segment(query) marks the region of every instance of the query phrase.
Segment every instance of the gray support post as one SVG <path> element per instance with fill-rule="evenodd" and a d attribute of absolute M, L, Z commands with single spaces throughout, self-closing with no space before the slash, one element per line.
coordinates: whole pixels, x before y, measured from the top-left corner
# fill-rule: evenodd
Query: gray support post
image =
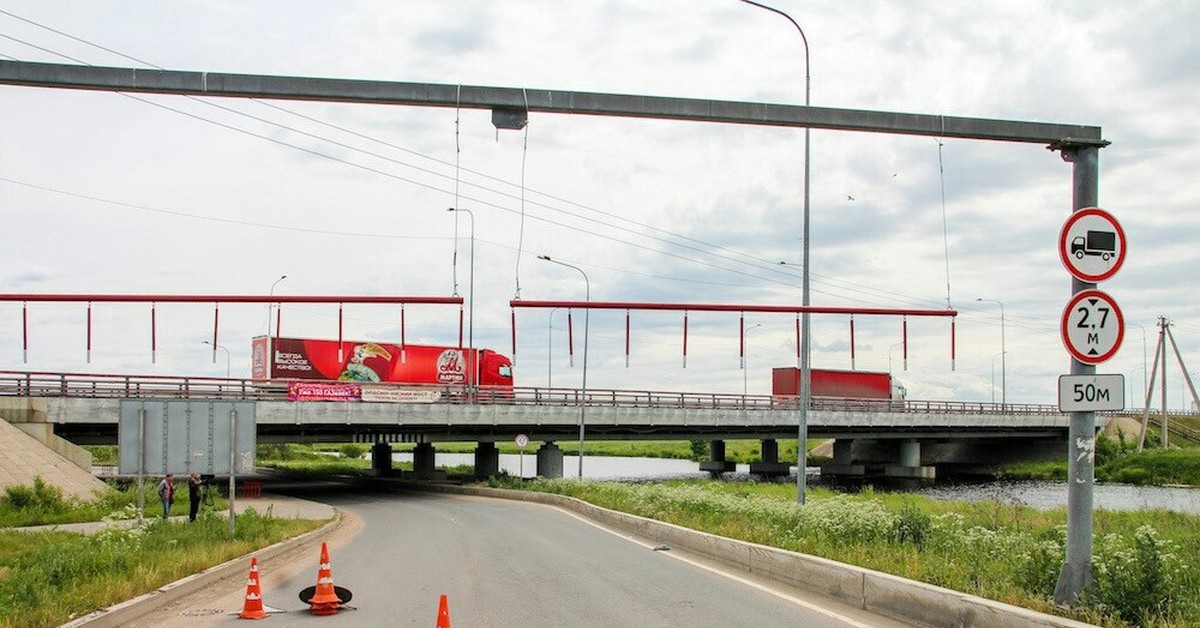
<path fill-rule="evenodd" d="M 1072 606 L 1077 604 L 1083 591 L 1093 583 L 1092 572 L 1095 442 L 1095 412 L 1075 412 L 1069 414 L 1068 473 L 1068 524 L 1065 561 L 1056 585 L 1054 598 L 1057 604 Z M 1073 211 L 1098 205 L 1098 146 L 1062 146 L 1062 159 L 1073 163 Z M 1071 375 L 1094 375 L 1095 368 L 1072 358 L 1070 371 Z M 1094 288 L 1095 284 L 1072 277 L 1072 295 L 1084 290 Z"/>
<path fill-rule="evenodd" d="M 499 452 L 494 442 L 486 441 L 480 441 L 474 452 L 474 467 L 475 477 L 479 479 L 484 479 L 498 475 L 500 471 L 499 458 Z"/>
<path fill-rule="evenodd" d="M 536 451 L 536 475 L 540 477 L 551 479 L 563 478 L 563 451 L 553 442 L 547 441 Z"/>
<path fill-rule="evenodd" d="M 901 466 L 908 467 L 916 467 L 920 466 L 920 442 L 914 439 L 901 441 L 899 460 Z"/>
<path fill-rule="evenodd" d="M 372 471 L 378 476 L 383 477 L 391 474 L 392 468 L 393 451 L 391 445 L 385 442 L 377 442 L 373 444 L 371 454 L 371 463 Z"/>
<path fill-rule="evenodd" d="M 414 447 L 413 456 L 413 465 L 414 475 L 419 479 L 432 479 L 435 475 L 436 470 L 435 457 L 435 449 L 433 443 L 419 443 Z"/>
<path fill-rule="evenodd" d="M 725 461 L 726 449 L 724 440 L 711 440 L 709 446 L 709 460 L 700 462 L 700 470 L 709 472 L 714 478 L 725 472 L 733 472 L 736 468 L 735 463 Z"/>
<path fill-rule="evenodd" d="M 778 442 L 774 439 L 762 439 L 760 461 L 755 463 L 750 463 L 750 473 L 770 477 L 786 475 L 789 471 L 789 464 L 779 462 L 778 455 Z M 803 469 L 799 471 L 803 474 Z"/>
<path fill-rule="evenodd" d="M 237 433 L 237 413 L 236 409 L 230 409 L 230 464 L 229 487 L 229 531 L 232 538 L 235 534 L 235 524 L 236 477 Z"/>
<path fill-rule="evenodd" d="M 853 440 L 846 438 L 836 438 L 833 444 L 833 461 L 835 465 L 850 465 L 852 462 L 852 456 Z"/>

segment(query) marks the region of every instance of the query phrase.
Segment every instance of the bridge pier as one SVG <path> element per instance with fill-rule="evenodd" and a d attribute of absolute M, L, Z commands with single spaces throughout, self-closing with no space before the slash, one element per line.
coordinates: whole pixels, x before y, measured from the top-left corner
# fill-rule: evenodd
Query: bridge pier
<path fill-rule="evenodd" d="M 759 462 L 749 464 L 749 473 L 763 476 L 767 478 L 786 475 L 790 472 L 790 465 L 787 463 L 781 463 L 778 459 L 778 442 L 774 439 L 763 439 L 761 442 L 761 453 Z"/>
<path fill-rule="evenodd" d="M 381 477 L 391 475 L 392 469 L 393 452 L 390 444 L 385 442 L 378 442 L 373 444 L 371 452 L 371 468 L 374 475 Z"/>
<path fill-rule="evenodd" d="M 413 451 L 413 470 L 414 476 L 418 479 L 434 479 L 436 475 L 435 450 L 433 443 L 417 443 Z"/>
<path fill-rule="evenodd" d="M 546 441 L 536 452 L 536 458 L 537 476 L 549 479 L 557 479 L 563 477 L 563 452 L 556 444 L 550 441 Z"/>
<path fill-rule="evenodd" d="M 899 442 L 899 465 L 885 465 L 884 470 L 885 477 L 924 479 L 934 479 L 936 474 L 934 466 L 921 466 L 920 461 L 920 453 L 921 449 L 920 442 L 914 439 L 909 439 Z"/>
<path fill-rule="evenodd" d="M 500 470 L 499 459 L 499 452 L 494 442 L 488 441 L 480 441 L 474 452 L 474 457 L 475 477 L 478 479 L 484 479 L 494 476 L 499 475 Z"/>
<path fill-rule="evenodd" d="M 821 474 L 831 476 L 841 476 L 862 477 L 866 475 L 866 466 L 862 464 L 853 464 L 853 450 L 854 440 L 839 438 L 833 442 L 833 464 L 821 466 Z"/>
<path fill-rule="evenodd" d="M 714 478 L 718 477 L 721 473 L 734 471 L 736 467 L 735 463 L 731 462 L 725 460 L 725 440 L 712 440 L 709 444 L 709 450 L 710 456 L 708 460 L 700 462 L 699 467 L 701 471 L 708 471 Z"/>

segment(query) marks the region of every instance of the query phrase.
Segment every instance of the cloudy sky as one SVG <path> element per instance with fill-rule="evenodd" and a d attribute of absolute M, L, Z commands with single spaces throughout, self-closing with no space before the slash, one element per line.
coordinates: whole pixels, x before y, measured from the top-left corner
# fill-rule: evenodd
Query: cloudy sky
<path fill-rule="evenodd" d="M 584 269 L 593 301 L 798 305 L 804 131 L 682 122 L 533 114 L 526 131 L 495 130 L 486 111 L 152 96 L 0 86 L 1 293 L 213 294 L 380 295 L 470 296 L 470 220 L 445 212 L 455 204 L 474 212 L 475 343 L 511 354 L 508 300 L 584 300 L 580 273 L 535 259 L 542 253 Z M 811 47 L 812 104 L 819 106 L 1094 125 L 1113 143 L 1100 152 L 1100 205 L 1121 220 L 1130 244 L 1124 269 L 1101 286 L 1121 305 L 1129 325 L 1122 350 L 1098 371 L 1124 374 L 1139 399 L 1159 315 L 1170 319 L 1185 362 L 1200 373 L 1200 186 L 1200 117 L 1199 5 L 1185 2 L 780 2 L 773 3 L 801 23 Z M 735 0 L 225 2 L 0 0 L 0 59 L 115 66 L 585 91 L 803 104 L 803 49 L 797 31 L 781 17 Z M 1009 403 L 1055 403 L 1057 377 L 1070 369 L 1058 328 L 1071 282 L 1057 255 L 1057 236 L 1071 209 L 1071 166 L 1043 146 L 815 130 L 812 134 L 812 304 L 818 305 L 958 309 L 957 361 L 952 370 L 947 319 L 911 319 L 905 371 L 899 317 L 856 318 L 855 368 L 894 372 L 915 399 L 1001 400 L 1003 378 Z M 624 312 L 596 311 L 590 317 L 589 388 L 769 393 L 770 367 L 795 365 L 795 318 L 747 313 L 747 370 L 739 368 L 737 314 L 690 314 L 687 368 L 683 368 L 681 313 L 633 313 L 630 365 L 625 367 Z M 224 376 L 225 354 L 211 360 L 211 306 L 159 306 L 157 362 L 151 363 L 147 305 L 96 305 L 92 360 L 86 362 L 84 305 L 31 304 L 28 363 L 22 357 L 21 303 L 0 302 L 0 369 Z M 581 373 L 583 312 L 575 311 L 575 367 L 568 365 L 565 311 L 518 310 L 517 384 L 577 386 Z M 225 306 L 220 333 L 235 376 L 247 376 L 250 338 L 267 330 L 265 306 Z M 848 319 L 814 315 L 814 368 L 851 368 Z M 406 312 L 408 342 L 456 343 L 457 308 L 412 305 Z M 347 306 L 345 337 L 398 341 L 398 310 L 379 306 Z M 283 334 L 336 338 L 336 306 L 287 306 Z M 1183 406 L 1181 378 L 1172 356 L 1168 404 Z"/>

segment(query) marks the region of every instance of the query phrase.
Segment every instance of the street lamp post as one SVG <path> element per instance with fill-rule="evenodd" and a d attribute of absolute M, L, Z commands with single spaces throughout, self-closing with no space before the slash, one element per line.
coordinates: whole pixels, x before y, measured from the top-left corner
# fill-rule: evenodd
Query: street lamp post
<path fill-rule="evenodd" d="M 797 501 L 801 506 L 805 503 L 807 455 L 806 445 L 808 416 L 811 397 L 811 378 L 810 313 L 805 311 L 801 313 L 800 366 L 800 391 L 798 425 Z M 802 228 L 802 305 L 808 307 L 810 303 L 810 128 L 805 126 L 804 139 L 804 188 Z M 810 106 L 811 85 L 809 51 L 806 34 L 794 19 L 780 10 L 749 0 L 741 0 L 745 3 L 777 14 L 787 19 L 800 34 L 804 48 L 805 76 L 805 107 Z"/>
<path fill-rule="evenodd" d="M 890 376 L 893 372 L 892 361 L 893 350 L 897 347 L 903 346 L 904 342 L 901 342 L 890 345 L 888 352 L 888 372 Z"/>
<path fill-rule="evenodd" d="M 475 241 L 474 232 L 474 213 L 467 209 L 451 207 L 446 210 L 452 212 L 464 212 L 470 217 L 471 231 L 470 235 L 469 286 L 468 298 L 469 302 L 468 313 L 468 352 L 471 357 L 468 360 L 468 364 L 472 365 L 471 372 L 468 376 L 468 390 L 473 390 L 477 382 L 477 375 L 479 368 L 474 351 L 473 338 L 473 312 L 474 300 L 473 296 L 474 278 L 474 245 Z"/>
<path fill-rule="evenodd" d="M 271 301 L 274 291 L 278 284 L 287 278 L 286 273 L 274 281 L 269 291 L 268 304 L 267 329 L 267 337 L 266 344 L 267 348 L 266 373 L 268 379 L 273 378 L 275 361 L 274 356 L 273 336 L 271 330 L 271 317 L 274 305 Z M 275 332 L 278 333 L 278 327 Z"/>
<path fill-rule="evenodd" d="M 748 381 L 747 374 L 749 366 L 748 357 L 748 350 L 743 362 L 743 404 L 745 404 L 745 398 L 747 394 L 747 385 Z M 747 328 L 743 332 L 743 338 L 745 333 L 752 329 L 763 326 L 759 323 Z"/>
<path fill-rule="evenodd" d="M 994 375 L 995 365 L 995 361 L 997 357 L 1003 357 L 1003 352 L 993 355 L 991 362 L 991 403 L 994 404 L 995 402 L 995 379 Z"/>
<path fill-rule="evenodd" d="M 228 349 L 222 345 L 218 344 L 214 344 L 210 341 L 204 339 L 201 343 L 218 348 L 224 351 L 226 355 L 226 366 L 227 368 L 226 379 L 230 379 L 231 375 L 230 366 L 230 353 Z"/>
<path fill-rule="evenodd" d="M 579 423 L 578 466 L 578 478 L 582 479 L 585 431 L 585 414 L 587 398 L 587 369 L 590 307 L 585 309 L 585 321 L 582 378 Z M 585 303 L 590 303 L 590 282 L 586 274 L 581 268 L 553 259 L 546 255 L 538 255 L 539 259 L 577 270 L 583 277 L 585 282 Z"/>
<path fill-rule="evenodd" d="M 1001 364 L 1002 368 L 1001 389 L 1001 410 L 1006 411 L 1006 358 L 1005 335 L 1005 322 L 1004 305 L 1000 300 L 994 299 L 977 298 L 976 302 L 993 302 L 999 305 L 1001 317 Z"/>

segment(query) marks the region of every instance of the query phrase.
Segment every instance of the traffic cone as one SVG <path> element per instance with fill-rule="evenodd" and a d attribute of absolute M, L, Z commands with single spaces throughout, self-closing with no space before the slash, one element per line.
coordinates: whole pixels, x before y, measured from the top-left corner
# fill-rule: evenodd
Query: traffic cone
<path fill-rule="evenodd" d="M 335 591 L 327 545 L 323 542 L 321 552 L 317 583 L 313 597 L 309 600 L 311 612 L 315 615 L 331 615 L 336 613 L 342 605 Z"/>
<path fill-rule="evenodd" d="M 251 567 L 247 587 L 243 610 L 237 617 L 244 619 L 260 619 L 265 618 L 267 614 L 264 609 L 260 584 L 258 567 L 256 558 L 252 558 Z"/>
<path fill-rule="evenodd" d="M 448 607 L 448 601 L 447 596 L 443 594 L 440 599 L 439 609 L 436 628 L 451 628 Z"/>

